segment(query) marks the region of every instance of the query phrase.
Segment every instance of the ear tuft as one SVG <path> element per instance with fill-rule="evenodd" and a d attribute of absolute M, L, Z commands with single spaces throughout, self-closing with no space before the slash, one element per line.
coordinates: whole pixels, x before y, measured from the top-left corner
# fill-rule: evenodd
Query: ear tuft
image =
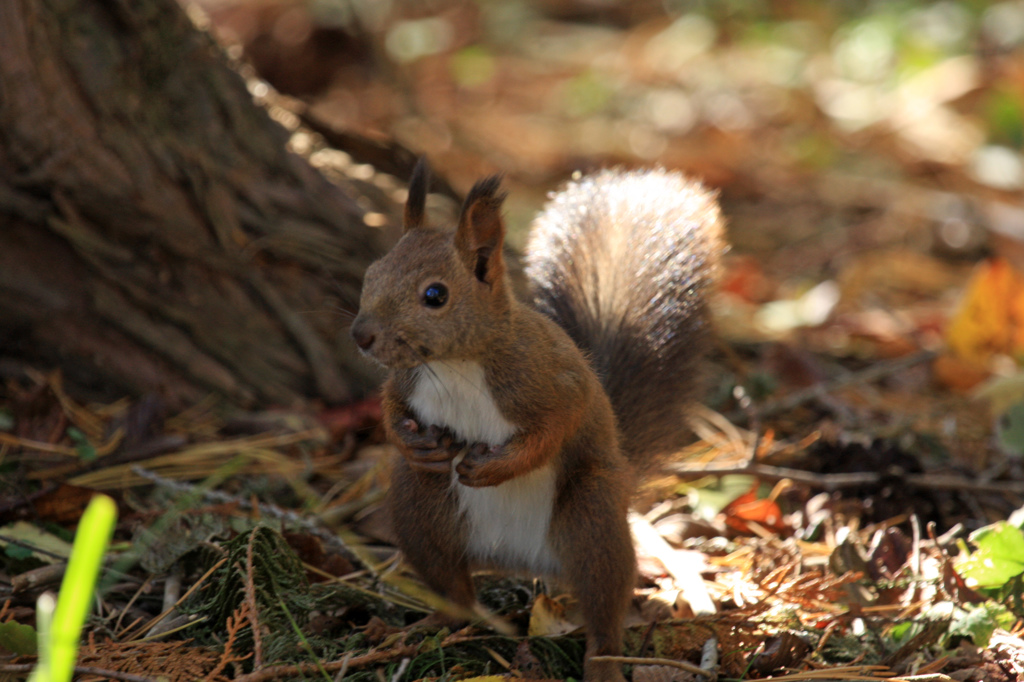
<path fill-rule="evenodd" d="M 473 205 L 479 201 L 486 201 L 487 204 L 497 209 L 502 205 L 507 195 L 507 192 L 499 192 L 502 180 L 502 175 L 497 174 L 482 179 L 476 182 L 467 195 L 462 207 L 462 215 L 467 214 Z"/>
<path fill-rule="evenodd" d="M 504 268 L 501 252 L 505 230 L 500 208 L 507 194 L 500 191 L 501 175 L 494 175 L 477 182 L 467 195 L 462 210 L 455 236 L 455 246 L 467 268 L 478 281 L 492 285 L 503 276 Z"/>
<path fill-rule="evenodd" d="M 426 157 L 421 156 L 416 163 L 409 182 L 408 195 L 404 213 L 404 232 L 422 227 L 424 222 L 426 197 L 428 192 L 430 181 L 430 170 Z"/>

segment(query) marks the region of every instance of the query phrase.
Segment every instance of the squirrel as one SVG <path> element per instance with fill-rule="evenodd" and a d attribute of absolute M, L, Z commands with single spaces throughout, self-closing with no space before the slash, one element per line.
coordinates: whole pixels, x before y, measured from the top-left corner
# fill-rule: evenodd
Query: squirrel
<path fill-rule="evenodd" d="M 709 341 L 708 298 L 724 243 L 717 194 L 676 172 L 606 170 L 572 182 L 552 197 L 533 225 L 524 260 L 532 301 L 523 303 L 513 295 L 503 252 L 505 236 L 499 175 L 482 179 L 467 194 L 454 232 L 425 225 L 429 172 L 422 158 L 411 176 L 404 216 L 404 234 L 390 252 L 367 268 L 358 312 L 350 331 L 360 351 L 388 369 L 382 395 L 385 430 L 401 452 L 391 473 L 390 508 L 398 546 L 429 587 L 465 610 L 476 605 L 471 570 L 485 568 L 562 578 L 578 598 L 588 628 L 583 677 L 589 682 L 624 680 L 618 663 L 591 658 L 621 653 L 624 621 L 636 581 L 636 561 L 626 511 L 640 477 L 690 438 L 683 421 Z"/>

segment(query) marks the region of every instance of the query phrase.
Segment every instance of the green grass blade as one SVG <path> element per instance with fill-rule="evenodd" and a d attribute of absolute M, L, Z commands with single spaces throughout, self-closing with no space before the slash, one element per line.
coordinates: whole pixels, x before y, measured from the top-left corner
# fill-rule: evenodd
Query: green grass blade
<path fill-rule="evenodd" d="M 90 502 L 80 522 L 66 572 L 60 590 L 52 620 L 45 632 L 40 627 L 40 665 L 31 678 L 36 682 L 70 682 L 75 665 L 82 628 L 89 610 L 98 576 L 103 563 L 104 554 L 113 532 L 117 516 L 116 506 L 112 499 L 103 495 L 97 495 Z"/>

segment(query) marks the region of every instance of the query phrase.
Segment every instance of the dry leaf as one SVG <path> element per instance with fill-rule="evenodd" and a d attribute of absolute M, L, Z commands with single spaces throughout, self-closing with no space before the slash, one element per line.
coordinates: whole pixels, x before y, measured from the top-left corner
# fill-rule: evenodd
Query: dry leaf
<path fill-rule="evenodd" d="M 60 523 L 70 523 L 77 522 L 81 517 L 87 504 L 98 492 L 92 489 L 61 483 L 55 488 L 41 495 L 32 502 L 32 507 L 38 520 Z"/>
<path fill-rule="evenodd" d="M 1004 354 L 1016 357 L 1024 355 L 1024 276 L 1003 259 L 995 259 L 982 264 L 971 278 L 962 302 L 947 328 L 946 337 L 949 346 L 957 357 L 985 368 L 994 354 Z"/>
<path fill-rule="evenodd" d="M 535 599 L 531 612 L 528 632 L 529 636 L 555 636 L 567 634 L 576 630 L 578 626 L 567 619 L 564 605 L 542 594 Z"/>
<path fill-rule="evenodd" d="M 757 499 L 757 491 L 761 484 L 756 480 L 749 491 L 739 496 L 724 507 L 721 513 L 729 526 L 742 533 L 752 533 L 748 522 L 754 522 L 765 528 L 778 532 L 786 531 L 782 513 L 773 496 L 763 499 Z"/>
<path fill-rule="evenodd" d="M 932 364 L 932 372 L 935 380 L 947 388 L 963 393 L 971 392 L 990 376 L 985 368 L 967 360 L 950 355 L 940 355 Z"/>

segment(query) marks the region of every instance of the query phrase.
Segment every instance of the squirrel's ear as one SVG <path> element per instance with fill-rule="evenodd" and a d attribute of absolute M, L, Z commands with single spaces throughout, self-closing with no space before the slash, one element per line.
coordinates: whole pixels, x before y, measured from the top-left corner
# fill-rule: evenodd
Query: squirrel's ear
<path fill-rule="evenodd" d="M 505 230 L 501 209 L 506 194 L 498 191 L 500 187 L 501 177 L 497 175 L 478 181 L 469 192 L 464 203 L 455 236 L 454 243 L 460 257 L 478 281 L 491 285 L 501 277 L 503 269 L 502 250 Z"/>
<path fill-rule="evenodd" d="M 430 169 L 425 157 L 421 156 L 416 163 L 409 182 L 407 201 L 405 207 L 403 228 L 405 232 L 422 227 L 424 220 L 426 196 L 428 192 L 430 180 Z"/>

